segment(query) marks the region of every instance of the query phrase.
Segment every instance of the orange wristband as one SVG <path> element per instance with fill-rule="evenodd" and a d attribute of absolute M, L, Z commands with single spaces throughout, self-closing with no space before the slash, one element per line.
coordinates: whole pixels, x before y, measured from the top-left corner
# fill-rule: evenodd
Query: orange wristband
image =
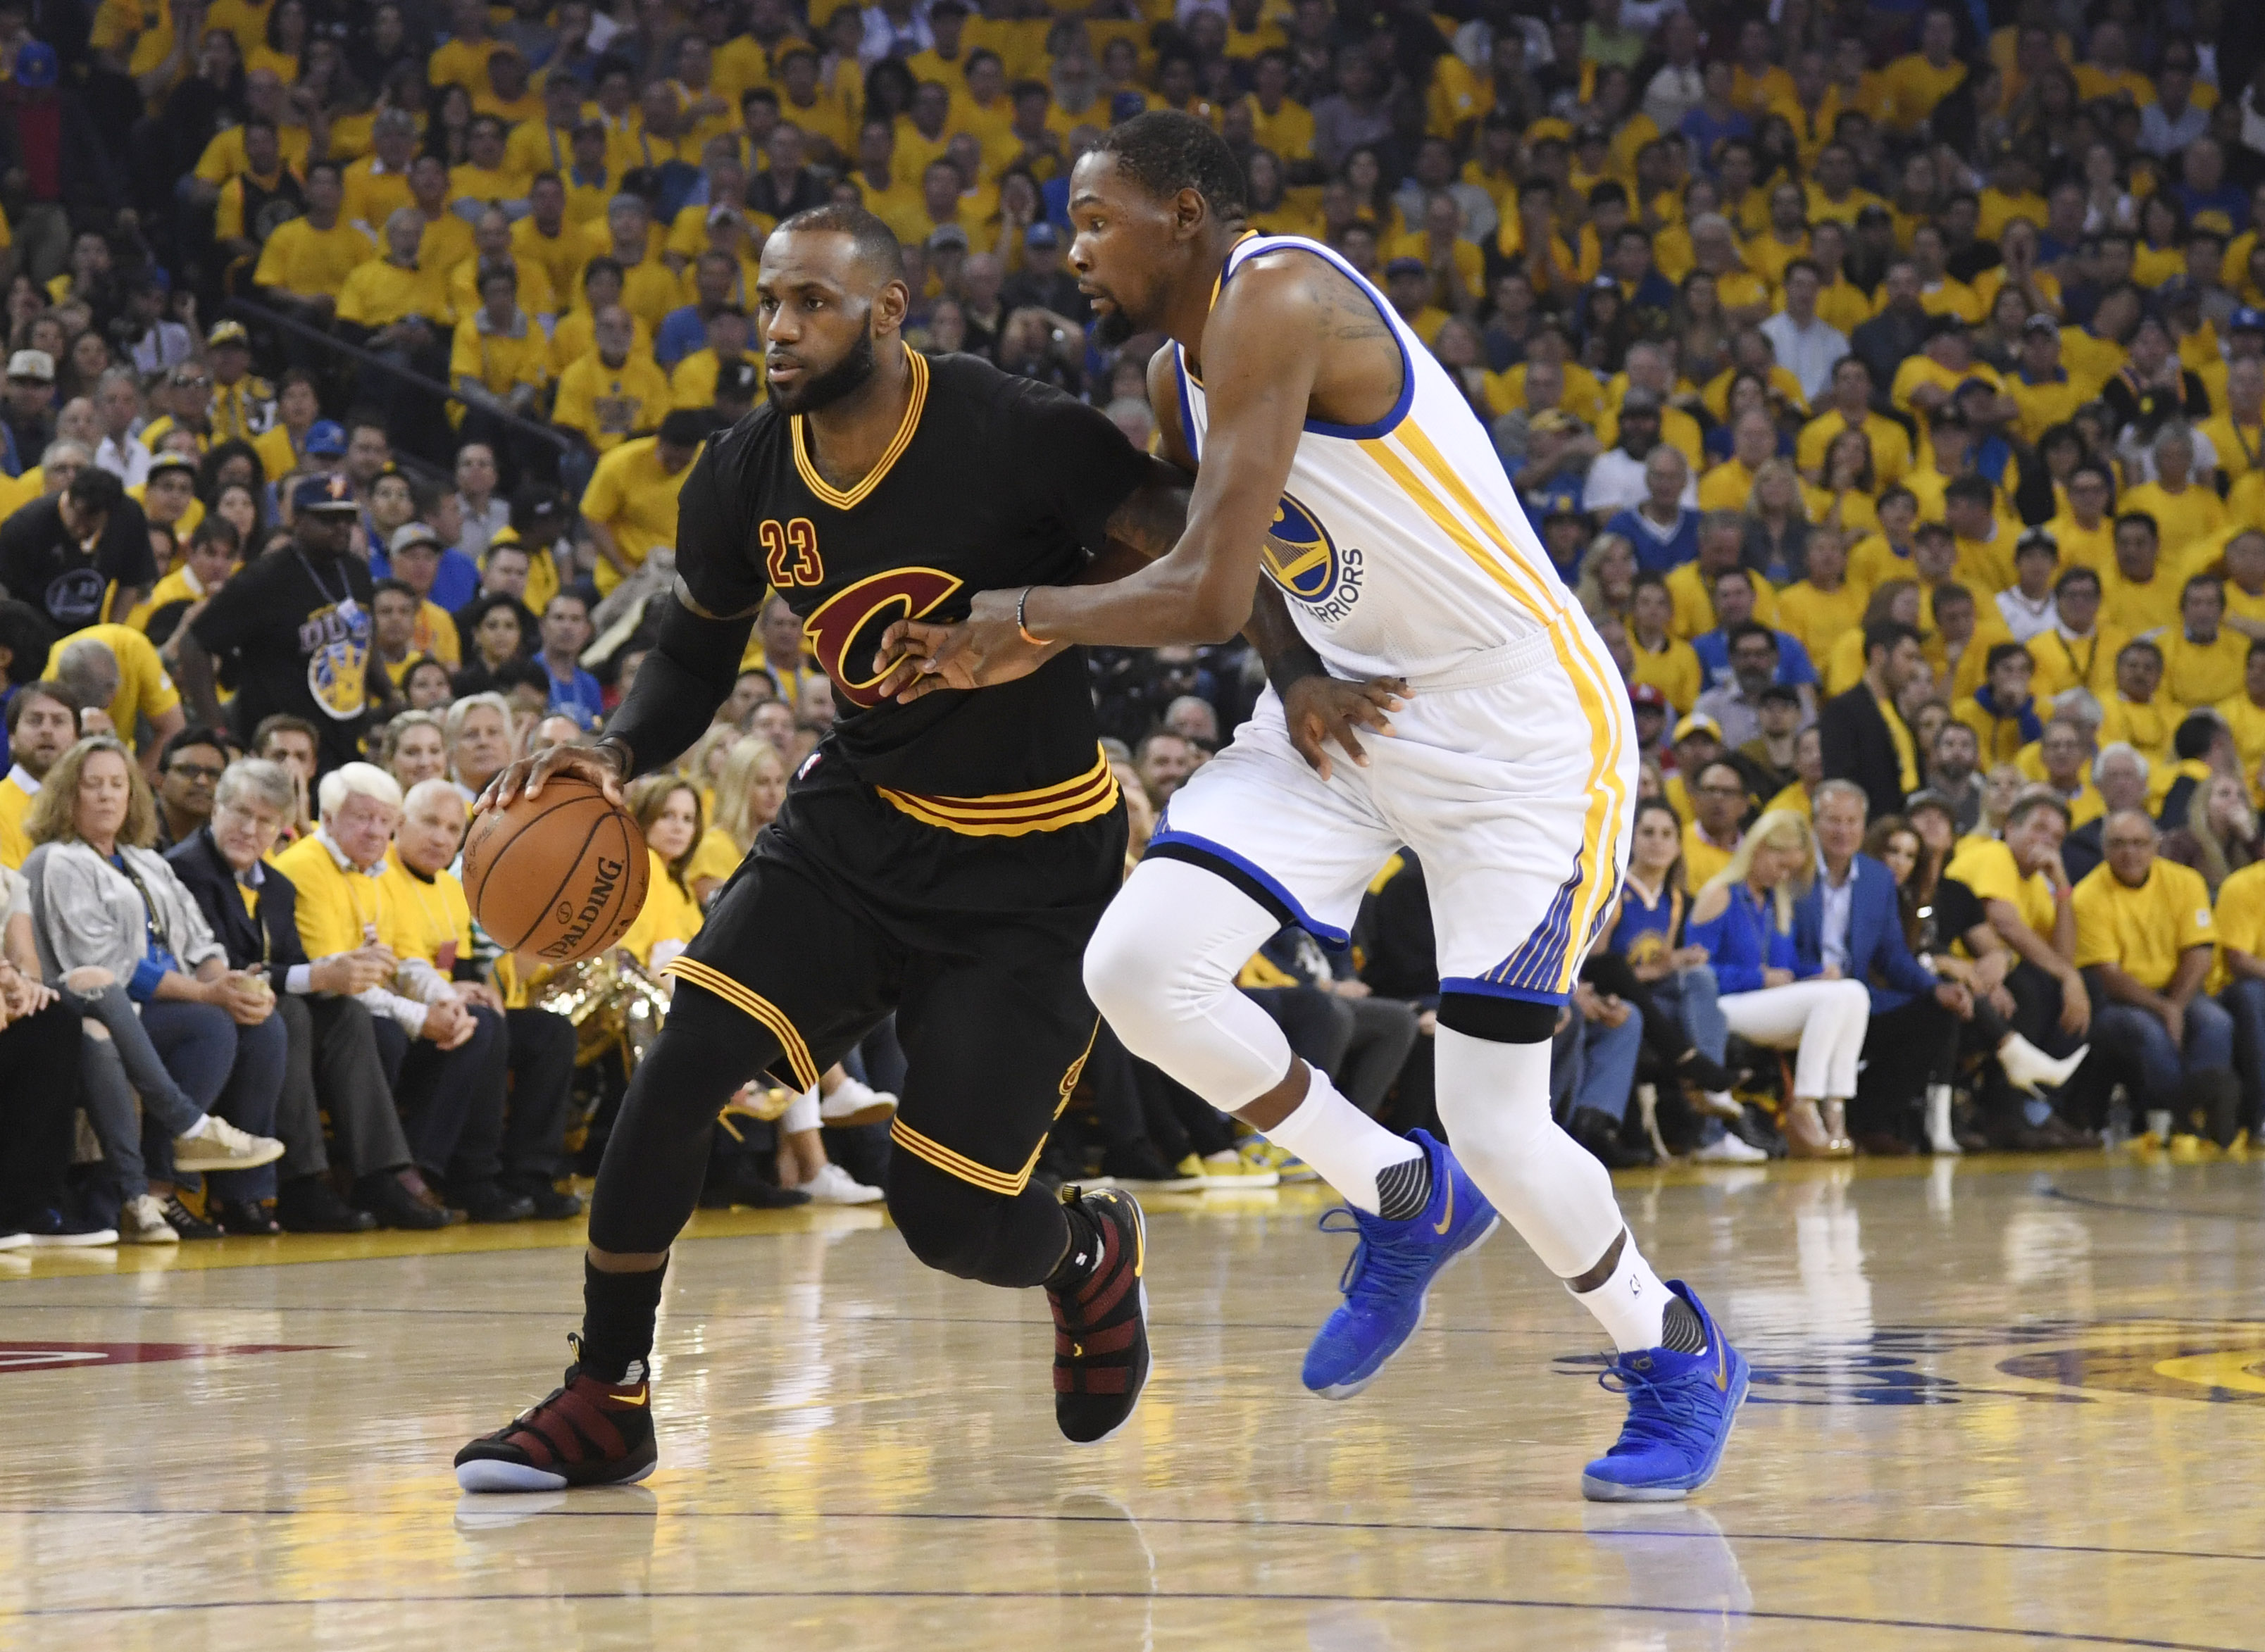
<path fill-rule="evenodd" d="M 1024 622 L 1024 610 L 1028 597 L 1034 586 L 1027 586 L 1018 597 L 1016 615 L 1018 635 L 1024 643 L 1034 647 L 1046 646 L 1046 640 L 1035 636 L 1029 630 Z"/>

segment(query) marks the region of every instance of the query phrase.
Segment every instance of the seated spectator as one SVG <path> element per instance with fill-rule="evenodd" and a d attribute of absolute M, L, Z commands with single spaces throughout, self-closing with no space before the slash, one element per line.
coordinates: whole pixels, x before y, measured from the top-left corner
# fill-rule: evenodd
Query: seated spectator
<path fill-rule="evenodd" d="M 1643 1044 L 1642 1020 L 1631 1005 L 1583 981 L 1577 982 L 1569 1002 L 1560 1010 L 1552 1061 L 1551 1085 L 1553 1109 L 1565 1110 L 1567 1132 L 1608 1168 L 1636 1168 L 1654 1161 L 1650 1147 L 1624 1145 L 1620 1133 Z"/>
<path fill-rule="evenodd" d="M 2105 833 L 2106 861 L 2076 887 L 2071 900 L 2076 932 L 2074 962 L 2099 1002 L 2091 1036 L 2097 1053 L 2136 1093 L 2159 1141 L 2194 1129 L 2196 1118 L 2219 1143 L 2231 1143 L 2238 1091 L 2232 1075 L 2234 1031 L 2230 1012 L 2202 992 L 2213 964 L 2216 935 L 2208 889 L 2198 873 L 2158 856 L 2159 828 L 2144 811 L 2130 809 L 2109 818 Z"/>
<path fill-rule="evenodd" d="M 2265 862 L 2235 872 L 2218 891 L 2213 917 L 2219 961 L 2210 984 L 2218 988 L 2217 1001 L 2233 1019 L 2236 1069 L 2244 1090 L 2239 1121 L 2254 1141 L 2265 1136 Z"/>
<path fill-rule="evenodd" d="M 1946 874 L 1968 887 L 1980 903 L 1985 921 L 2018 958 L 2003 980 L 2015 1007 L 2008 1020 L 2025 1038 L 2057 1061 L 2079 1053 L 2093 1016 L 2092 995 L 2074 963 L 2077 927 L 2069 903 L 2071 887 L 2058 855 L 2069 823 L 2065 804 L 2038 790 L 2018 796 L 2004 819 L 2002 841 L 1963 839 Z M 1985 1124 L 1992 1146 L 2025 1151 L 2044 1151 L 2093 1145 L 2094 1139 L 2061 1119 L 2036 1081 L 2014 1081 L 2030 1093 L 2017 1110 L 2002 1107 Z"/>
<path fill-rule="evenodd" d="M 1973 831 L 1981 815 L 1984 784 L 1979 774 L 1979 741 L 1974 730 L 1963 723 L 1952 721 L 1938 728 L 1928 748 L 1925 788 L 1950 808 L 1961 833 Z"/>
<path fill-rule="evenodd" d="M 296 809 L 284 828 L 287 840 L 294 841 L 313 831 L 314 790 L 320 736 L 312 724 L 288 714 L 278 713 L 263 719 L 252 732 L 251 755 L 278 763 L 291 775 L 297 795 Z"/>
<path fill-rule="evenodd" d="M 2101 809 L 2091 819 L 2070 832 L 2062 844 L 2062 863 L 2072 884 L 2080 881 L 2104 860 L 2103 837 L 2107 815 L 2121 811 L 2143 807 L 2148 797 L 2150 768 L 2147 760 L 2127 743 L 2115 742 L 2103 746 L 2091 765 L 2094 787 Z"/>
<path fill-rule="evenodd" d="M 71 1153 L 74 1115 L 80 1089 L 82 1038 L 79 1018 L 43 980 L 34 938 L 28 881 L 12 869 L 0 864 L 0 1068 L 11 1075 L 5 1110 L 0 1118 L 0 1250 L 31 1245 L 104 1245 L 116 1242 L 117 1231 L 73 1221 L 66 1215 L 64 1176 Z"/>
<path fill-rule="evenodd" d="M 437 712 L 444 711 L 454 699 L 454 675 L 445 663 L 429 657 L 412 662 L 404 673 L 401 682 L 402 698 L 411 709 Z"/>
<path fill-rule="evenodd" d="M 2202 806 L 2189 808 L 2185 824 L 2165 833 L 2158 852 L 2163 859 L 2201 873 L 2214 900 L 2232 874 L 2258 861 L 2265 847 L 2261 841 L 2258 819 L 2250 802 L 2248 786 L 2231 775 L 2217 774 L 2203 783 Z"/>
<path fill-rule="evenodd" d="M 158 761 L 159 778 L 157 799 L 157 847 L 162 854 L 194 835 L 208 821 L 214 807 L 215 788 L 229 761 L 223 737 L 213 730 L 185 727 L 165 742 Z"/>
<path fill-rule="evenodd" d="M 390 978 L 393 961 L 374 945 L 310 963 L 297 933 L 295 891 L 288 877 L 266 862 L 296 802 L 292 775 L 275 763 L 251 759 L 230 766 L 218 784 L 211 821 L 169 852 L 166 859 L 200 908 L 232 967 L 264 975 L 275 996 L 288 1044 L 275 1127 L 284 1146 L 274 1218 L 284 1232 L 361 1232 L 376 1226 L 430 1230 L 451 1219 L 417 1178 L 380 1059 L 370 1015 L 357 995 Z M 331 1185 L 331 1156 L 324 1140 L 324 1114 L 336 1136 L 338 1167 L 350 1180 L 353 1202 L 343 1201 Z"/>
<path fill-rule="evenodd" d="M 1350 950 L 1329 952 L 1307 931 L 1293 923 L 1275 934 L 1253 959 L 1242 980 L 1257 984 L 1249 969 L 1266 965 L 1266 984 L 1307 989 L 1322 1027 L 1322 1039 L 1310 1056 L 1354 1105 L 1372 1116 L 1379 1114 L 1417 1039 L 1417 1011 L 1406 1002 L 1377 995 L 1355 972 Z"/>
<path fill-rule="evenodd" d="M 2035 660 L 2019 642 L 2001 641 L 1990 645 L 1985 659 L 1985 682 L 1971 695 L 1959 699 L 1953 708 L 1954 718 L 1972 731 L 1982 762 L 2011 761 L 2025 746 L 2043 739 L 2043 725 L 2038 707 L 2030 691 Z"/>
<path fill-rule="evenodd" d="M 1694 703 L 1693 710 L 1714 719 L 1721 730 L 1722 744 L 1735 748 L 1744 746 L 1761 734 L 1762 695 L 1773 687 L 1788 689 L 1795 694 L 1796 709 L 1802 710 L 1799 688 L 1780 681 L 1781 635 L 1750 621 L 1725 627 L 1715 638 L 1725 642 L 1728 668 Z M 1693 643 L 1703 665 L 1708 653 Z M 1717 587 L 1732 582 L 1728 577 Z"/>
<path fill-rule="evenodd" d="M 296 890 L 296 921 L 303 950 L 316 963 L 377 948 L 390 967 L 387 979 L 354 994 L 371 1016 L 382 1073 L 396 1101 L 410 1155 L 422 1183 L 445 1190 L 450 1205 L 477 1222 L 512 1222 L 533 1214 L 532 1202 L 489 1181 L 446 1182 L 462 1138 L 493 1139 L 504 1103 L 505 1052 L 500 1021 L 477 1018 L 449 991 L 422 998 L 418 990 L 429 986 L 380 944 L 380 878 L 402 806 L 401 789 L 382 769 L 357 761 L 324 775 L 318 792 L 322 819 L 316 832 L 276 855 L 273 865 Z"/>
<path fill-rule="evenodd" d="M 23 825 L 50 768 L 79 739 L 77 707 L 54 684 L 30 681 L 13 691 L 8 705 L 7 724 L 11 764 L 4 778 L 0 778 L 0 864 L 20 869 L 32 849 Z"/>
<path fill-rule="evenodd" d="M 1706 687 L 1704 669 L 1689 644 L 1673 633 L 1673 600 L 1661 575 L 1647 572 L 1635 579 L 1632 591 L 1628 635 L 1634 666 L 1631 681 L 1657 688 L 1679 716 L 1689 713 Z"/>
<path fill-rule="evenodd" d="M 1798 783 L 1800 760 L 1798 747 L 1804 724 L 1803 707 L 1799 693 L 1792 688 L 1773 682 L 1763 688 L 1756 700 L 1757 732 L 1730 754 L 1730 760 L 1741 768 L 1752 793 L 1766 800 Z"/>
<path fill-rule="evenodd" d="M 284 1053 L 284 1031 L 263 979 L 230 969 L 193 899 L 154 849 L 155 804 L 144 781 L 116 739 L 98 735 L 77 743 L 52 767 L 25 825 L 34 849 L 25 866 L 44 979 L 65 990 L 88 1025 L 90 1071 L 85 1103 L 120 1189 L 120 1237 L 127 1243 L 177 1243 L 171 1212 L 154 1194 L 143 1154 L 145 1138 L 156 1150 L 161 1176 L 178 1171 L 216 1171 L 212 1190 L 222 1226 L 237 1232 L 272 1232 L 256 1203 L 270 1195 L 281 1144 L 263 1133 L 274 1117 Z M 134 1109 L 135 1093 L 162 1133 L 146 1132 Z"/>
<path fill-rule="evenodd" d="M 1845 1124 L 1846 1102 L 1857 1093 L 1857 1070 L 1869 1012 L 1867 989 L 1856 981 L 1804 977 L 1793 930 L 1796 897 L 1810 883 L 1817 854 L 1809 823 L 1797 815 L 1766 813 L 1748 832 L 1727 866 L 1694 895 L 1686 932 L 1690 944 L 1705 948 L 1720 990 L 1719 1005 L 1729 1030 L 1766 1047 L 1795 1050 L 1795 1071 L 1782 1123 L 1789 1153 L 1797 1157 L 1846 1157 L 1853 1151 Z"/>
<path fill-rule="evenodd" d="M 436 776 L 410 789 L 381 877 L 380 943 L 393 954 L 402 982 L 427 1005 L 450 998 L 488 1032 L 510 1080 L 508 1093 L 497 1108 L 477 1110 L 458 1139 L 448 1168 L 452 1192 L 479 1204 L 505 1200 L 527 1202 L 536 1219 L 566 1219 L 582 1212 L 580 1196 L 557 1186 L 567 1168 L 564 1146 L 576 1053 L 576 1030 L 568 1020 L 539 1008 L 510 1009 L 474 957 L 470 906 L 461 884 L 448 869 L 458 854 L 467 820 L 465 803 L 451 782 Z"/>
<path fill-rule="evenodd" d="M 536 658 L 548 680 L 548 709 L 569 716 L 584 732 L 594 731 L 602 717 L 602 691 L 594 676 L 579 666 L 579 657 L 593 639 L 587 602 L 579 593 L 568 591 L 554 595 L 545 608 L 541 623 L 542 645 Z"/>
<path fill-rule="evenodd" d="M 2166 831 L 2184 826 L 2202 791 L 2215 774 L 2231 772 L 2234 762 L 2231 733 L 2217 711 L 2205 707 L 2181 718 L 2173 736 L 2171 762 L 2150 772 L 2150 800 L 2156 819 Z"/>
<path fill-rule="evenodd" d="M 1751 796 L 1737 766 L 1718 759 L 1701 767 L 1691 792 L 1693 816 L 1682 833 L 1681 848 L 1686 878 L 1698 877 L 1702 885 L 1730 863 L 1742 841 L 1741 826 L 1751 805 Z"/>
<path fill-rule="evenodd" d="M 512 761 L 513 733 L 511 706 L 502 696 L 488 692 L 457 700 L 448 707 L 444 722 L 450 775 L 467 804 L 476 802 L 491 780 Z"/>
<path fill-rule="evenodd" d="M 1882 862 L 1860 850 L 1865 838 L 1866 803 L 1863 792 L 1851 782 L 1827 780 L 1814 798 L 1814 832 L 1818 852 L 1817 877 L 1796 907 L 1796 942 L 1803 972 L 1862 983 L 1869 994 L 1870 1010 L 1852 1132 L 1858 1148 L 1874 1155 L 1907 1156 L 1913 1153 L 1914 1115 L 1923 1095 L 1950 1081 L 1956 1059 L 1959 1022 L 1972 1013 L 1972 1001 L 1963 986 L 1939 979 L 1911 955 L 1897 908 L 1897 877 Z"/>

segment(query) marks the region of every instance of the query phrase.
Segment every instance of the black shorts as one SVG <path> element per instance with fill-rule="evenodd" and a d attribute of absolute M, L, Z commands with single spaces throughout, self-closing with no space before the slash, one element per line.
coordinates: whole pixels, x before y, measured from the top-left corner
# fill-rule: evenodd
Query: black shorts
<path fill-rule="evenodd" d="M 825 754 L 795 780 L 781 813 L 710 906 L 700 934 L 666 972 L 706 990 L 761 1023 L 784 1052 L 771 1070 L 779 1081 L 805 1090 L 892 1011 L 908 1073 L 891 1135 L 897 1147 L 984 1190 L 1011 1197 L 1025 1187 L 1046 1135 L 1073 1092 L 1099 1021 L 1082 983 L 1082 950 L 1122 879 L 1127 823 L 1121 800 L 1095 819 L 1017 835 L 971 835 L 914 819 Z"/>

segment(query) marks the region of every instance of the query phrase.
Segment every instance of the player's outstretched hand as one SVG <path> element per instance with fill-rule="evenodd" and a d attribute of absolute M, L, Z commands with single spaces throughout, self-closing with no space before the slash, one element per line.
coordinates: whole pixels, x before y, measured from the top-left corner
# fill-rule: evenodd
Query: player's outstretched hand
<path fill-rule="evenodd" d="M 909 619 L 895 622 L 884 634 L 873 666 L 879 679 L 875 689 L 881 697 L 908 702 L 941 689 L 972 689 L 1025 677 L 1061 651 L 1061 644 L 1026 642 L 1016 615 L 1017 591 L 979 593 L 966 619 L 953 624 L 934 624 Z"/>
<path fill-rule="evenodd" d="M 1297 680 L 1282 696 L 1287 728 L 1293 745 L 1323 781 L 1330 777 L 1333 761 L 1327 746 L 1332 740 L 1357 766 L 1366 767 L 1369 760 L 1354 730 L 1364 726 L 1388 737 L 1394 733 L 1388 714 L 1402 708 L 1412 692 L 1403 678 L 1377 678 L 1357 683 L 1317 673 Z"/>
<path fill-rule="evenodd" d="M 506 806 L 520 796 L 536 797 L 546 781 L 562 775 L 581 778 L 598 786 L 609 804 L 625 807 L 621 787 L 625 775 L 622 765 L 623 748 L 618 743 L 591 746 L 561 745 L 551 746 L 533 757 L 516 760 L 495 776 L 474 805 L 474 813 Z"/>

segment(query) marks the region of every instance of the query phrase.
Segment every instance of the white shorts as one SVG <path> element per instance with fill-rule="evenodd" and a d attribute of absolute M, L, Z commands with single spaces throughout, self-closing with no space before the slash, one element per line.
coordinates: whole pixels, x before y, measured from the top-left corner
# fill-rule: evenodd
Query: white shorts
<path fill-rule="evenodd" d="M 1361 768 L 1332 747 L 1332 777 L 1323 782 L 1290 745 L 1281 704 L 1271 688 L 1231 743 L 1171 797 L 1151 845 L 1220 870 L 1332 946 L 1345 946 L 1363 896 L 1381 866 L 1404 845 L 1420 859 L 1432 913 L 1442 991 L 1562 1003 L 1620 887 L 1632 830 L 1638 765 L 1632 714 L 1616 675 L 1593 637 L 1569 634 L 1576 622 L 1511 645 L 1418 691 L 1394 717 L 1395 736 L 1361 735 L 1370 766 Z"/>

